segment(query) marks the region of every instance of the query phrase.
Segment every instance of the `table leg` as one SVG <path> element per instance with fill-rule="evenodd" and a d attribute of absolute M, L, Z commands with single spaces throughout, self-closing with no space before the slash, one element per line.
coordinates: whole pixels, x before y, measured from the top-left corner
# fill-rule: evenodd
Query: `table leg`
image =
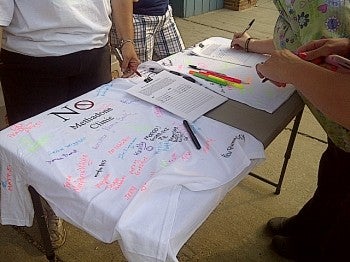
<path fill-rule="evenodd" d="M 295 117 L 293 127 L 291 133 L 286 150 L 284 157 L 284 160 L 279 179 L 278 183 L 276 183 L 258 175 L 254 173 L 250 173 L 248 174 L 264 182 L 274 186 L 276 187 L 274 194 L 280 194 L 282 184 L 285 174 L 289 159 L 290 159 L 291 153 L 293 148 L 297 133 L 299 127 L 303 112 L 303 108 Z"/>
<path fill-rule="evenodd" d="M 42 240 L 44 248 L 46 252 L 46 258 L 50 261 L 54 262 L 55 260 L 55 253 L 53 249 L 50 237 L 45 218 L 42 205 L 41 202 L 40 196 L 35 189 L 31 186 L 29 186 L 29 192 L 30 192 L 33 204 L 34 211 L 37 217 L 37 220 Z"/>
<path fill-rule="evenodd" d="M 284 157 L 284 162 L 281 171 L 279 180 L 277 184 L 275 194 L 279 195 L 278 194 L 280 193 L 282 184 L 286 170 L 288 162 L 291 156 L 291 154 L 294 144 L 297 134 L 298 129 L 300 124 L 303 112 L 303 110 L 301 110 L 296 116 L 294 122 L 290 137 L 286 151 Z"/>

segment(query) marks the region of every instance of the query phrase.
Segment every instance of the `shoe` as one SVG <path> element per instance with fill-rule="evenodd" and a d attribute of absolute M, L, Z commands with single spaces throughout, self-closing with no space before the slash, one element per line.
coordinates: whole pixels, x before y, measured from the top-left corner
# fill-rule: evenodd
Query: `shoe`
<path fill-rule="evenodd" d="M 288 229 L 288 226 L 287 226 L 290 221 L 291 218 L 283 217 L 277 217 L 270 219 L 267 223 L 266 227 L 267 231 L 268 231 L 274 235 L 287 236 L 291 235 L 291 233 L 292 233 L 290 229 Z"/>
<path fill-rule="evenodd" d="M 65 243 L 66 239 L 66 231 L 63 225 L 63 220 L 57 216 L 46 201 L 42 199 L 42 204 L 46 222 L 50 237 L 52 246 L 54 249 L 58 249 L 60 247 Z"/>
<path fill-rule="evenodd" d="M 298 247 L 297 242 L 294 238 L 283 236 L 277 235 L 272 238 L 271 247 L 276 253 L 285 258 L 295 260 L 300 257 L 300 250 Z"/>
<path fill-rule="evenodd" d="M 63 220 L 57 217 L 57 216 L 47 217 L 47 224 L 52 246 L 54 249 L 58 249 L 60 247 L 65 243 L 66 239 L 66 231 L 63 225 Z"/>
<path fill-rule="evenodd" d="M 301 262 L 320 261 L 324 261 L 320 256 L 320 249 L 316 247 L 317 242 L 311 239 L 307 240 L 303 237 L 304 238 L 296 237 L 289 237 L 277 235 L 272 238 L 271 247 L 276 253 L 285 258 Z"/>

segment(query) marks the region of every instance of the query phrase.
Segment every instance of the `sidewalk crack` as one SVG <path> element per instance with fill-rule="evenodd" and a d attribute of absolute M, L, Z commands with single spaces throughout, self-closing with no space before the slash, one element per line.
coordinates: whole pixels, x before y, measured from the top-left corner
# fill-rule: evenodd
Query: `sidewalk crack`
<path fill-rule="evenodd" d="M 308 134 L 298 131 L 297 134 L 311 139 L 315 140 L 324 144 L 328 144 L 326 143 L 328 142 L 322 139 L 317 138 Z M 284 129 L 287 130 L 292 131 L 292 129 L 287 127 Z"/>

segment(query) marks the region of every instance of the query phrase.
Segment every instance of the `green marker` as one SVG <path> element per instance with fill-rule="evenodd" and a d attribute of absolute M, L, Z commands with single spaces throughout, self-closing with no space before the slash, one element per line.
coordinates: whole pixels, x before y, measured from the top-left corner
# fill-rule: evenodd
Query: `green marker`
<path fill-rule="evenodd" d="M 195 76 L 203 79 L 220 85 L 227 86 L 227 81 L 217 77 L 209 75 L 205 75 L 198 72 L 193 72 L 194 77 Z"/>

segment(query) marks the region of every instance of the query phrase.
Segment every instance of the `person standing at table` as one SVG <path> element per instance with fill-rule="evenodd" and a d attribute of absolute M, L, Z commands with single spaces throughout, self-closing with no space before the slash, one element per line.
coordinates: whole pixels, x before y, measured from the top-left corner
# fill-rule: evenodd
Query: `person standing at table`
<path fill-rule="evenodd" d="M 124 2 L 119 5 L 116 10 L 119 13 L 128 13 L 133 16 L 134 36 L 134 48 L 141 62 L 152 60 L 160 60 L 173 54 L 184 50 L 184 44 L 175 22 L 172 12 L 172 8 L 169 4 L 169 0 L 141 0 L 137 1 L 129 0 L 124 0 Z M 110 38 L 112 48 L 117 48 L 122 49 L 126 43 L 124 40 L 123 42 L 116 31 L 114 26 L 112 26 Z"/>
<path fill-rule="evenodd" d="M 261 76 L 266 77 L 279 86 L 285 82 L 294 84 L 299 93 L 327 134 L 328 138 L 328 147 L 320 159 L 318 174 L 318 185 L 313 197 L 307 202 L 297 214 L 289 218 L 279 217 L 271 219 L 267 224 L 267 228 L 273 233 L 272 246 L 276 252 L 285 257 L 303 261 L 330 261 L 348 257 L 347 249 L 348 237 L 350 233 L 350 130 L 349 121 L 350 117 L 349 75 L 327 70 L 301 59 L 293 53 L 298 54 L 306 60 L 315 62 L 324 56 L 334 53 L 350 57 L 350 1 L 276 1 L 275 4 L 280 14 L 276 23 L 273 39 L 260 40 L 252 38 L 247 34 L 235 33 L 230 46 L 244 49 L 248 52 L 267 53 L 272 55 L 266 63 L 257 65 L 257 70 Z M 276 49 L 287 49 L 291 51 L 276 51 Z M 342 38 L 333 41 L 325 38 Z"/>
<path fill-rule="evenodd" d="M 69 1 L 59 0 L 39 1 L 0 0 L 0 25 L 3 30 L 1 51 L 0 58 L 2 62 L 0 76 L 6 107 L 8 121 L 11 125 L 49 109 L 85 93 L 101 85 L 111 81 L 111 69 L 110 48 L 108 44 L 108 36 L 111 25 L 111 7 L 125 0 L 99 0 L 85 1 L 75 0 Z M 62 224 L 62 220 L 57 217 L 48 205 L 44 205 L 47 216 L 48 227 L 53 245 L 56 249 L 64 243 L 66 234 Z M 135 71 L 139 63 L 137 56 L 133 48 L 126 46 L 122 49 L 129 71 Z M 118 29 L 121 36 L 127 39 L 134 34 L 131 28 L 120 26 L 124 23 L 115 11 L 113 17 L 114 22 L 119 25 Z"/>

